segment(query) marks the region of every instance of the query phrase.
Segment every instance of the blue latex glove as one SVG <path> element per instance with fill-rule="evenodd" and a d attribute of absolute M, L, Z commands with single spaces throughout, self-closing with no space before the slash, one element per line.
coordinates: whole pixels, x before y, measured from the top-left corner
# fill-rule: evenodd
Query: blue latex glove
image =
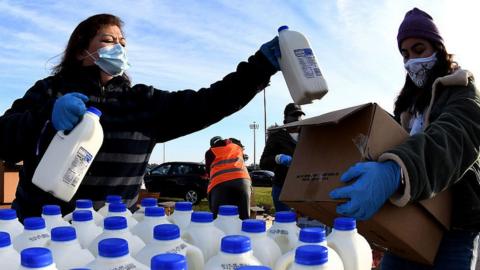
<path fill-rule="evenodd" d="M 269 61 L 275 68 L 278 71 L 280 71 L 280 66 L 278 60 L 279 57 L 281 57 L 280 49 L 277 35 L 275 38 L 268 42 L 264 44 L 260 47 L 260 51 L 264 54 Z"/>
<path fill-rule="evenodd" d="M 80 93 L 75 92 L 69 93 L 57 99 L 53 106 L 52 117 L 52 123 L 54 127 L 57 131 L 64 130 L 69 130 L 73 129 L 75 125 L 79 122 L 81 118 L 86 111 L 86 107 L 85 102 L 88 102 L 88 97 Z"/>
<path fill-rule="evenodd" d="M 279 154 L 275 156 L 275 161 L 277 164 L 282 165 L 288 167 L 291 165 L 292 157 L 289 155 L 281 154 Z"/>
<path fill-rule="evenodd" d="M 401 171 L 399 166 L 396 162 L 390 161 L 384 162 L 366 162 L 358 163 L 350 168 L 341 177 L 341 182 L 347 182 L 357 179 L 354 183 L 350 185 L 336 189 L 330 192 L 331 199 L 350 199 L 348 202 L 338 205 L 336 209 L 338 214 L 355 218 L 361 220 L 366 220 L 373 216 L 383 205 L 388 198 L 396 192 L 400 184 Z"/>

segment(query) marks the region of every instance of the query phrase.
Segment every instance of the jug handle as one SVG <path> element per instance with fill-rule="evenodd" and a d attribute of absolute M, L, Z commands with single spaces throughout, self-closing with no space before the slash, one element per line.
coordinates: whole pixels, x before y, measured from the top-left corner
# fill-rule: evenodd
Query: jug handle
<path fill-rule="evenodd" d="M 292 252 L 288 252 L 283 256 L 279 258 L 275 264 L 274 270 L 288 270 L 290 269 L 294 259 L 294 255 Z"/>
<path fill-rule="evenodd" d="M 204 258 L 202 251 L 194 246 L 189 245 L 186 251 L 187 262 L 188 260 L 189 262 L 191 258 L 191 261 L 188 266 L 192 268 L 192 270 L 203 270 L 201 269 L 196 269 L 195 266 L 197 265 L 201 267 L 204 266 L 205 263 Z"/>

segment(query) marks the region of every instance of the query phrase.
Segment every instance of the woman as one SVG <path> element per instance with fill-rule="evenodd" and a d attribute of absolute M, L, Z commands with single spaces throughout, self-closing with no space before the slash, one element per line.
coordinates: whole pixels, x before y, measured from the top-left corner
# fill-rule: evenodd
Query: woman
<path fill-rule="evenodd" d="M 42 204 L 60 204 L 64 213 L 73 211 L 75 198 L 88 198 L 93 200 L 97 209 L 103 204 L 106 195 L 112 194 L 121 195 L 129 207 L 136 201 L 145 169 L 152 151 L 156 143 L 163 142 L 203 129 L 242 108 L 260 91 L 268 85 L 270 77 L 280 68 L 273 52 L 279 48 L 277 38 L 263 45 L 256 54 L 238 65 L 237 70 L 209 87 L 197 91 L 188 90 L 173 92 L 162 91 L 142 84 L 132 86 L 125 71 L 129 66 L 125 50 L 126 42 L 122 29 L 122 22 L 118 17 L 107 14 L 100 14 L 91 17 L 80 23 L 72 33 L 61 62 L 55 68 L 52 76 L 39 81 L 11 106 L 0 119 L 0 159 L 15 162 L 22 160 L 24 164 L 13 205 L 21 218 L 40 215 Z M 63 202 L 35 186 L 31 181 L 35 169 L 53 136 L 59 130 L 71 130 L 85 112 L 87 106 L 95 106 L 102 111 L 101 122 L 104 132 L 103 144 L 72 202 Z"/>
<path fill-rule="evenodd" d="M 372 217 L 388 199 L 396 205 L 401 207 L 409 203 L 433 197 L 438 193 L 449 188 L 453 195 L 452 229 L 444 234 L 433 268 L 402 259 L 387 252 L 382 260 L 382 269 L 475 269 L 480 220 L 480 98 L 475 86 L 472 74 L 460 68 L 452 59 L 452 55 L 447 53 L 443 40 L 431 17 L 421 10 L 415 8 L 408 12 L 399 28 L 397 39 L 407 73 L 405 84 L 395 103 L 394 116 L 411 135 L 407 141 L 381 155 L 379 162 L 370 162 L 358 163 L 341 176 L 343 181 L 357 180 L 351 185 L 331 191 L 331 198 L 346 198 L 350 201 L 337 207 L 337 213 L 364 220 Z"/>

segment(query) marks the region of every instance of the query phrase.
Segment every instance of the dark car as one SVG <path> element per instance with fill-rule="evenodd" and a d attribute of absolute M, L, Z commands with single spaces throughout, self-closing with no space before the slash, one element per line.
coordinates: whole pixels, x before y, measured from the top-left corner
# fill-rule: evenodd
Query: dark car
<path fill-rule="evenodd" d="M 208 182 L 208 176 L 205 168 L 205 164 L 192 162 L 167 162 L 150 169 L 146 174 L 144 178 L 145 188 L 150 192 L 159 192 L 161 197 L 169 197 L 182 198 L 195 204 L 198 204 L 202 199 L 206 197 Z"/>
<path fill-rule="evenodd" d="M 271 187 L 272 185 L 274 174 L 273 172 L 266 170 L 254 170 L 250 172 L 249 173 L 252 181 L 252 185 L 254 186 L 265 187 Z"/>

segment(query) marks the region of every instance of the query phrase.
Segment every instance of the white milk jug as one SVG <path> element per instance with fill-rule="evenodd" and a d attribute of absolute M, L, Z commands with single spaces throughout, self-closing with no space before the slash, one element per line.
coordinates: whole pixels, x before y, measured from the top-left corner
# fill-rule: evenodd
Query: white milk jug
<path fill-rule="evenodd" d="M 97 226 L 93 220 L 92 211 L 88 210 L 77 210 L 73 212 L 72 228 L 73 227 L 75 228 L 78 240 L 82 248 L 88 248 L 91 243 L 96 237 L 102 233 L 103 229 Z"/>
<path fill-rule="evenodd" d="M 56 205 L 44 205 L 42 209 L 42 213 L 41 215 L 44 220 L 45 220 L 47 231 L 50 232 L 52 228 L 64 226 L 70 226 L 70 223 L 67 222 L 62 218 L 60 206 Z"/>
<path fill-rule="evenodd" d="M 92 270 L 114 270 L 125 269 L 146 270 L 150 269 L 136 260 L 130 256 L 129 250 L 129 246 L 128 242 L 124 239 L 118 238 L 107 238 L 109 239 L 104 239 L 98 243 L 99 256 L 92 262 L 85 267 Z"/>
<path fill-rule="evenodd" d="M 178 225 L 182 233 L 184 229 L 189 225 L 191 220 L 191 216 L 193 212 L 192 207 L 192 203 L 190 202 L 176 202 L 175 204 L 175 208 L 173 214 L 169 216 L 169 220 L 174 224 Z"/>
<path fill-rule="evenodd" d="M 143 198 L 141 202 L 141 205 L 139 209 L 133 213 L 133 218 L 140 222 L 142 220 L 143 220 L 145 212 L 145 208 L 149 207 L 153 207 L 158 206 L 157 203 L 158 203 L 156 198 Z"/>
<path fill-rule="evenodd" d="M 64 201 L 70 201 L 77 190 L 99 149 L 103 141 L 103 130 L 100 124 L 99 118 L 102 114 L 99 110 L 93 107 L 89 107 L 81 120 L 67 136 L 63 131 L 58 131 L 50 143 L 45 153 L 39 163 L 33 176 L 32 182 L 40 188 L 45 191 Z"/>
<path fill-rule="evenodd" d="M 51 240 L 47 247 L 52 253 L 52 255 L 58 269 L 63 270 L 63 269 L 67 270 L 72 268 L 85 266 L 87 264 L 93 261 L 96 258 L 87 250 L 82 248 L 76 237 L 76 233 L 74 227 L 57 227 L 52 229 L 51 234 Z"/>
<path fill-rule="evenodd" d="M 241 235 L 230 235 L 222 238 L 221 245 L 221 251 L 216 255 L 210 258 L 205 265 L 205 269 L 211 270 L 215 270 L 234 269 L 237 267 L 244 265 L 262 265 L 260 261 L 254 256 L 251 247 L 250 239 L 248 237 Z"/>
<path fill-rule="evenodd" d="M 243 220 L 242 227 L 242 234 L 250 238 L 253 254 L 262 264 L 266 266 L 273 267 L 280 256 L 282 255 L 281 250 L 273 239 L 267 236 L 266 229 L 266 222 L 262 220 L 253 219 Z"/>
<path fill-rule="evenodd" d="M 304 245 L 320 245 L 326 247 L 328 251 L 328 260 L 331 268 L 339 270 L 344 270 L 343 263 L 340 257 L 334 250 L 327 246 L 326 236 L 325 233 L 325 229 L 320 227 L 310 227 L 301 229 L 296 247 L 297 248 Z M 294 261 L 295 257 L 295 250 L 291 250 L 280 257 L 277 261 L 274 268 L 275 270 L 284 269 L 290 269 Z"/>
<path fill-rule="evenodd" d="M 174 224 L 161 224 L 154 227 L 154 240 L 145 246 L 135 257 L 140 262 L 148 266 L 155 255 L 162 253 L 174 253 L 184 255 L 187 259 L 189 270 L 204 270 L 204 258 L 202 252 L 199 248 L 189 244 L 180 238 L 180 230 L 178 226 Z"/>
<path fill-rule="evenodd" d="M 0 231 L 0 269 L 18 269 L 20 265 L 20 257 L 19 253 L 15 250 L 11 244 L 11 240 L 10 235 L 6 232 Z"/>
<path fill-rule="evenodd" d="M 131 233 L 139 237 L 146 243 L 152 242 L 154 231 L 154 226 L 161 224 L 170 224 L 165 215 L 165 211 L 163 207 L 147 207 L 145 210 L 145 217 L 136 225 L 131 229 Z"/>
<path fill-rule="evenodd" d="M 45 247 L 50 240 L 50 233 L 47 231 L 44 219 L 40 217 L 32 217 L 24 219 L 24 231 L 14 239 L 13 244 L 14 248 L 19 252 L 26 248 L 33 247 Z"/>
<path fill-rule="evenodd" d="M 98 244 L 101 240 L 109 238 L 120 238 L 125 239 L 128 243 L 130 252 L 133 256 L 137 254 L 145 245 L 143 241 L 138 237 L 132 234 L 128 228 L 126 218 L 118 216 L 112 217 L 106 217 L 104 220 L 104 231 L 93 240 L 90 244 L 88 248 L 93 255 L 96 256 L 98 255 Z"/>
<path fill-rule="evenodd" d="M 177 254 L 169 253 L 167 254 L 160 254 L 153 257 L 151 261 L 151 269 L 154 270 L 186 270 L 191 269 L 189 265 L 189 267 L 187 267 L 187 263 L 184 256 L 180 254 Z"/>
<path fill-rule="evenodd" d="M 98 213 L 104 217 L 108 214 L 109 209 L 109 205 L 112 203 L 122 203 L 122 199 L 121 196 L 117 195 L 107 195 L 106 198 L 105 205 L 98 210 Z"/>
<path fill-rule="evenodd" d="M 221 230 L 227 235 L 237 235 L 241 232 L 242 220 L 239 218 L 238 207 L 234 205 L 220 205 L 218 215 L 214 222 L 215 226 Z"/>
<path fill-rule="evenodd" d="M 278 29 L 279 37 L 279 43 L 281 54 L 279 62 L 280 67 L 291 95 L 295 103 L 300 105 L 310 103 L 315 99 L 320 99 L 328 92 L 328 88 L 317 63 L 315 55 L 306 37 L 302 34 L 298 32 L 289 30 L 288 26 L 283 26 Z"/>
<path fill-rule="evenodd" d="M 225 234 L 221 230 L 214 226 L 213 221 L 213 214 L 209 212 L 199 211 L 194 211 L 191 216 L 191 222 L 189 226 L 182 232 L 182 238 L 187 242 L 199 248 L 202 252 L 204 256 L 204 260 L 206 261 L 219 252 L 220 243 L 222 238 Z"/>
<path fill-rule="evenodd" d="M 82 210 L 88 210 L 92 212 L 92 214 L 94 221 L 97 226 L 102 226 L 104 217 L 98 213 L 94 210 L 92 201 L 87 199 L 78 199 L 80 200 L 76 200 L 76 207 L 73 211 Z M 64 220 L 69 222 L 72 220 L 72 216 L 73 212 L 64 216 Z"/>
<path fill-rule="evenodd" d="M 238 268 L 236 269 L 238 270 L 271 270 L 271 268 L 266 266 L 242 266 Z"/>
<path fill-rule="evenodd" d="M 0 209 L 0 231 L 6 232 L 9 233 L 11 239 L 15 239 L 17 236 L 23 232 L 23 226 L 18 220 L 16 212 L 14 209 Z"/>
<path fill-rule="evenodd" d="M 334 228 L 327 238 L 327 244 L 336 251 L 341 258 L 343 262 L 345 270 L 362 270 L 371 269 L 373 258 L 372 251 L 368 243 L 364 237 L 357 233 L 356 222 L 354 218 L 340 217 L 334 220 Z"/>
<path fill-rule="evenodd" d="M 275 219 L 273 224 L 269 230 L 268 229 L 267 235 L 273 239 L 277 244 L 280 248 L 283 254 L 295 248 L 299 233 L 300 229 L 296 226 L 296 213 L 289 211 L 281 211 L 275 213 Z"/>
<path fill-rule="evenodd" d="M 328 250 L 326 247 L 318 245 L 305 245 L 298 247 L 295 251 L 295 260 L 291 267 L 277 268 L 283 270 L 336 270 L 339 269 L 330 265 L 328 261 Z"/>
<path fill-rule="evenodd" d="M 132 217 L 131 211 L 127 210 L 125 203 L 110 203 L 109 206 L 109 211 L 105 217 L 121 216 L 126 218 L 128 227 L 130 229 L 139 223 Z"/>
<path fill-rule="evenodd" d="M 22 250 L 21 255 L 20 253 L 21 259 L 21 266 L 17 269 L 22 270 L 58 270 L 53 260 L 51 252 L 49 249 L 41 247 L 33 247 Z"/>

